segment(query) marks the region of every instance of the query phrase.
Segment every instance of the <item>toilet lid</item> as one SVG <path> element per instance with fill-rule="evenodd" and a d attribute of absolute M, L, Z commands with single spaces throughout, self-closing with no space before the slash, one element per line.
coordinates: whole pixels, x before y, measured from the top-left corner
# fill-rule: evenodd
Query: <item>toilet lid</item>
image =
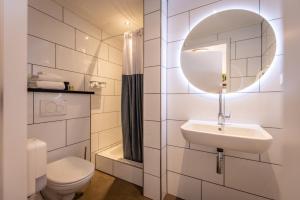
<path fill-rule="evenodd" d="M 87 177 L 92 173 L 94 172 L 94 165 L 90 162 L 77 157 L 68 157 L 61 159 L 51 163 L 47 165 L 47 180 L 55 183 L 59 183 L 63 184 L 72 183 L 79 181 Z"/>

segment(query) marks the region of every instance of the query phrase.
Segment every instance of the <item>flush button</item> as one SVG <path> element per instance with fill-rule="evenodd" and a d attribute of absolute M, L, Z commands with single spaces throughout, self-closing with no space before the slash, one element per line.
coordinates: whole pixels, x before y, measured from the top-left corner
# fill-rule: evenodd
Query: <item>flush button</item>
<path fill-rule="evenodd" d="M 54 100 L 41 100 L 40 103 L 40 116 L 43 117 L 58 116 L 62 116 L 67 114 L 67 105 L 65 100 L 61 99 L 56 99 Z"/>
<path fill-rule="evenodd" d="M 45 107 L 46 111 L 45 109 L 46 113 L 55 113 L 56 111 L 56 104 L 53 102 L 49 102 L 47 103 L 46 103 Z"/>

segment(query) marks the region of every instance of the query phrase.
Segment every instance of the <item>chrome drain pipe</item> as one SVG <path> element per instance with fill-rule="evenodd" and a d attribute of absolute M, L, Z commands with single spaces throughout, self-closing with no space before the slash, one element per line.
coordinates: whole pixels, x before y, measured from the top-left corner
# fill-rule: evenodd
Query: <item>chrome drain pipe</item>
<path fill-rule="evenodd" d="M 223 152 L 224 152 L 222 148 L 217 148 L 217 163 L 216 170 L 217 174 L 222 174 L 223 168 L 224 155 Z"/>

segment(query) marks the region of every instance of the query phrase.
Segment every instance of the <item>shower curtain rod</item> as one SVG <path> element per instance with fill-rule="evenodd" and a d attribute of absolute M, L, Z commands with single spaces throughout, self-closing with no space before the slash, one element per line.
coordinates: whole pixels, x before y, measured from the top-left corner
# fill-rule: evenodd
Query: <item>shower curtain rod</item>
<path fill-rule="evenodd" d="M 112 36 L 111 36 L 107 38 L 103 39 L 105 40 L 110 39 L 116 37 L 121 37 L 122 36 L 123 38 L 124 33 L 121 34 Z M 136 30 L 141 30 L 142 29 L 143 31 L 143 28 L 138 29 Z"/>
<path fill-rule="evenodd" d="M 123 36 L 123 34 L 120 34 L 118 35 L 111 36 L 109 37 L 102 40 L 107 40 L 115 37 L 119 37 Z"/>

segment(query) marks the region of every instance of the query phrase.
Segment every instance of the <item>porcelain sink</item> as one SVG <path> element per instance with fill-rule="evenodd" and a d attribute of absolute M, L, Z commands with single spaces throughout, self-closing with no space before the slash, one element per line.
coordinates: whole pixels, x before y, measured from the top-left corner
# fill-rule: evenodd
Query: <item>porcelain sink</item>
<path fill-rule="evenodd" d="M 223 130 L 219 130 L 220 126 L 215 122 L 194 120 L 190 120 L 181 126 L 181 130 L 185 139 L 191 143 L 196 144 L 209 146 L 231 150 L 252 153 L 261 153 L 267 150 L 272 142 L 272 136 L 259 125 L 251 124 L 237 124 L 231 123 L 224 126 Z"/>

